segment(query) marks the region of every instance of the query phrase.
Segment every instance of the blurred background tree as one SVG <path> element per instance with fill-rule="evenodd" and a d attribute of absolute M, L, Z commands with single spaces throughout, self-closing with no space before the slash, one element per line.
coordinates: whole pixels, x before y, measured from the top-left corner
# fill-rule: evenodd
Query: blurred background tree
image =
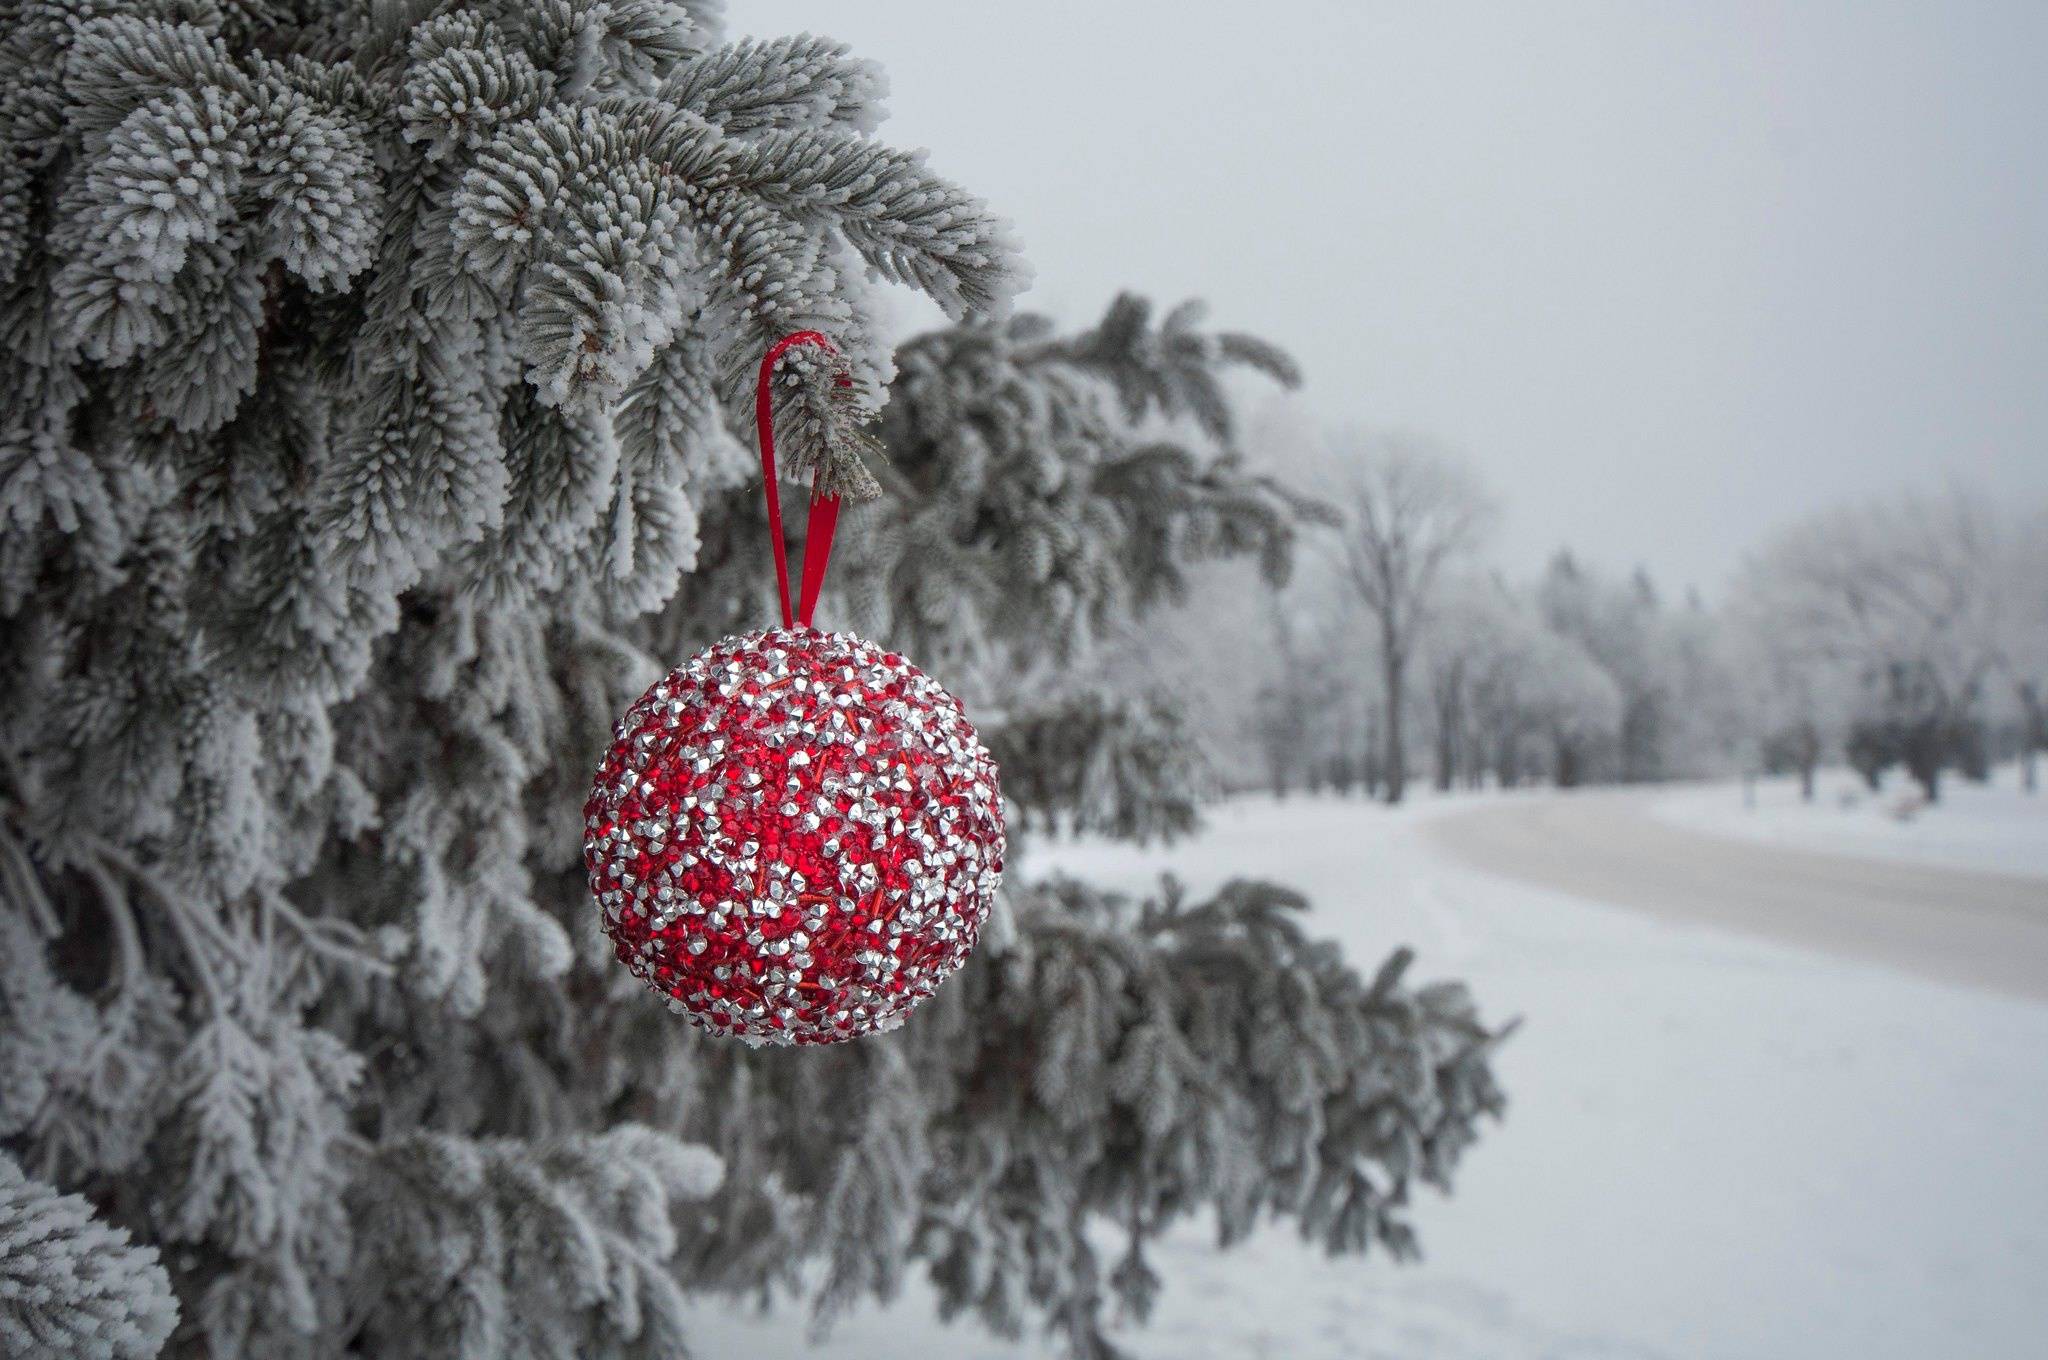
<path fill-rule="evenodd" d="M 1379 663 L 1382 711 L 1379 740 L 1386 799 L 1391 804 L 1402 802 L 1408 780 L 1408 704 L 1412 667 L 1453 564 L 1476 549 L 1494 509 L 1460 463 L 1429 443 L 1409 437 L 1369 440 L 1342 435 L 1335 450 L 1346 466 L 1345 521 L 1340 539 L 1344 578 L 1372 620 Z"/>
<path fill-rule="evenodd" d="M 1843 727 L 1839 740 L 1848 759 L 1875 788 L 1886 769 L 1902 766 L 1929 802 L 1939 798 L 1942 774 L 1951 768 L 1981 779 L 1987 768 L 1987 703 L 2006 638 L 2018 643 L 2028 635 L 2025 587 L 2008 600 L 2007 553 L 1995 514 L 1958 490 L 1940 498 L 1908 495 L 1830 512 L 1789 528 L 1769 543 L 1744 576 L 1738 605 L 1771 640 L 1791 683 L 1814 693 L 1795 695 L 1794 712 L 1828 704 Z M 1795 749 L 1805 762 L 1805 741 L 1795 731 Z"/>

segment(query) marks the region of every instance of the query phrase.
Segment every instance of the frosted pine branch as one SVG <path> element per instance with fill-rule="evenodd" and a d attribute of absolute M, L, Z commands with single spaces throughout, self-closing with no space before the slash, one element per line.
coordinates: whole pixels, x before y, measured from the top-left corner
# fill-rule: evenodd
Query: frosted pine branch
<path fill-rule="evenodd" d="M 845 44 L 806 34 L 799 37 L 735 43 L 684 65 L 660 92 L 663 99 L 695 113 L 735 136 L 782 129 L 839 126 L 863 134 L 875 133 L 883 119 L 882 99 L 887 95 L 887 77 L 877 64 L 852 57 Z"/>
<path fill-rule="evenodd" d="M 87 1201 L 27 1178 L 11 1159 L 0 1153 L 0 1352 L 12 1356 L 63 1356 L 86 1360 L 144 1360 L 157 1355 L 178 1320 L 178 1307 L 154 1248 L 133 1246 L 127 1233 L 100 1222 Z"/>
<path fill-rule="evenodd" d="M 120 1203 L 150 1240 L 186 1244 L 169 1272 L 127 1281 L 140 1317 L 177 1289 L 192 1346 L 223 1355 L 328 1353 L 361 1345 L 379 1316 L 431 1355 L 437 1335 L 557 1337 L 561 1350 L 677 1352 L 677 1223 L 716 1181 L 701 1151 L 620 1122 L 625 1085 L 651 1090 L 676 1070 L 673 1034 L 630 1046 L 559 863 L 575 856 L 572 805 L 586 746 L 654 663 L 639 617 L 670 603 L 698 558 L 701 520 L 749 470 L 744 390 L 763 347 L 787 329 L 828 329 L 855 382 L 810 382 L 790 454 L 854 486 L 864 472 L 843 404 L 872 405 L 891 371 L 854 238 L 904 216 L 897 271 L 922 270 L 948 301 L 1007 299 L 1021 271 L 985 208 L 906 159 L 869 184 L 823 194 L 817 163 L 764 137 L 862 144 L 880 127 L 881 74 L 834 42 L 723 43 L 715 5 L 654 0 L 495 0 L 440 6 L 176 7 L 116 1 L 84 17 L 61 5 L 0 6 L 0 381 L 0 748 L 0 1137 L 36 1174 Z M 438 1295 L 439 1220 L 409 1220 L 368 1250 L 342 1206 L 380 1203 L 423 1148 L 472 1165 L 477 1199 L 419 1198 L 505 1249 L 500 1277 Z M 548 1269 L 589 1232 L 603 1248 L 572 1281 Z M 957 221 L 938 228 L 918 203 L 941 201 Z"/>

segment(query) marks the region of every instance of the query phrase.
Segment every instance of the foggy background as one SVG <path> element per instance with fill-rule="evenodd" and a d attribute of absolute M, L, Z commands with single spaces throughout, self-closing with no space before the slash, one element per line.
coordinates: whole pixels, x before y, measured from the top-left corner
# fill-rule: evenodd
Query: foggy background
<path fill-rule="evenodd" d="M 1854 497 L 1965 480 L 1997 496 L 2047 491 L 2048 191 L 2038 144 L 2048 121 L 2048 8 L 2024 4 L 1453 5 L 1053 3 L 998 9 L 916 0 L 861 8 L 797 0 L 766 11 L 735 10 L 736 26 L 840 36 L 892 73 L 890 135 L 931 149 L 934 167 L 973 183 L 1016 223 L 1039 280 L 1021 305 L 1083 324 L 1123 287 L 1171 300 L 1198 290 L 1219 322 L 1283 343 L 1303 362 L 1315 420 L 1425 429 L 1463 451 L 1507 507 L 1495 548 L 1501 566 L 1527 573 L 1562 544 L 1586 545 L 1619 570 L 1644 564 L 1664 587 L 1714 593 L 1762 528 Z M 905 308 L 907 327 L 922 328 L 937 314 Z"/>
<path fill-rule="evenodd" d="M 1360 958 L 1402 943 L 1528 1022 L 1499 1058 L 1515 1104 L 1503 1132 L 1431 1214 L 1426 1263 L 1407 1271 L 1321 1260 L 1275 1228 L 1241 1261 L 1190 1234 L 1171 1247 L 1161 1314 L 1118 1336 L 1138 1353 L 1566 1357 L 2019 1355 L 2048 1328 L 2030 1284 L 2047 1187 L 2016 1129 L 2038 1127 L 2048 1080 L 2048 836 L 2035 769 L 2048 632 L 2048 562 L 2030 548 L 2048 492 L 2048 177 L 2040 173 L 2048 9 L 2025 5 L 1041 5 L 1004 10 L 905 2 L 853 15 L 811 0 L 777 7 L 773 24 L 839 35 L 892 72 L 891 130 L 982 187 L 1017 226 L 1039 280 L 1020 305 L 1086 327 L 1119 290 L 1211 302 L 1215 323 L 1273 340 L 1302 363 L 1300 391 L 1242 383 L 1248 450 L 1346 517 L 1280 597 L 1222 572 L 1203 579 L 1190 609 L 1127 640 L 1126 681 L 1166 685 L 1192 705 L 1233 798 L 1192 842 L 1143 853 L 1078 840 L 1039 848 L 1040 860 L 1144 893 L 1167 871 L 1202 889 L 1253 872 L 1308 888 L 1316 922 Z M 1389 786 L 1386 651 L 1345 567 L 1374 496 L 1408 443 L 1450 550 L 1406 675 L 1408 796 Z M 850 1320 L 821 1353 L 885 1353 L 920 1296 Z M 707 1335 L 735 1350 L 757 1343 L 755 1324 L 706 1315 Z M 906 297 L 905 331 L 934 324 L 930 307 Z M 977 1356 L 1038 1353 L 948 1336 Z"/>

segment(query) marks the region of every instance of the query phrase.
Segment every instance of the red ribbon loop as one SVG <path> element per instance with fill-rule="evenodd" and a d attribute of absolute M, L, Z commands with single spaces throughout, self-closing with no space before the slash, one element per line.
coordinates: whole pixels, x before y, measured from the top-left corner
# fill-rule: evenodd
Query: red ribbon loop
<path fill-rule="evenodd" d="M 769 530 L 777 576 L 778 596 L 784 628 L 810 625 L 828 564 L 841 498 L 818 494 L 824 471 L 822 465 L 814 475 L 797 609 L 792 613 L 773 436 L 772 384 L 775 367 L 786 352 L 799 345 L 816 345 L 833 354 L 839 353 L 828 338 L 817 331 L 799 331 L 780 338 L 767 352 L 761 364 L 757 389 L 756 414 Z M 841 376 L 841 385 L 851 381 Z"/>

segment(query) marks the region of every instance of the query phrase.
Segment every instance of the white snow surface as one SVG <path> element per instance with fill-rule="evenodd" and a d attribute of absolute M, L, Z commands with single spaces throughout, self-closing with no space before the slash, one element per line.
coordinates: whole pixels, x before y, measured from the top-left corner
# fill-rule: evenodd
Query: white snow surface
<path fill-rule="evenodd" d="M 1143 891 L 1168 867 L 1199 891 L 1241 874 L 1298 885 L 1315 900 L 1313 920 L 1365 971 L 1403 942 L 1420 953 L 1410 978 L 1465 978 L 1490 1018 L 1525 1021 L 1496 1060 L 1512 1106 L 1467 1158 L 1450 1199 L 1426 1193 L 1414 1207 L 1427 1261 L 1400 1267 L 1379 1256 L 1327 1260 L 1279 1226 L 1226 1253 L 1196 1224 L 1175 1232 L 1156 1254 L 1166 1287 L 1151 1325 L 1120 1330 L 1118 1341 L 1146 1360 L 1273 1356 L 1296 1360 L 1592 1360 L 1766 1357 L 1873 1360 L 2041 1355 L 2048 1328 L 2048 1007 L 1918 980 L 1896 972 L 1581 902 L 1455 866 L 1414 832 L 1422 820 L 1476 800 L 1455 797 L 1395 811 L 1337 800 L 1240 800 L 1216 810 L 1200 838 L 1161 852 L 1095 844 L 1034 845 L 1029 863 Z M 1050 1341 L 1001 1342 L 969 1323 L 941 1324 L 916 1284 L 890 1307 L 865 1307 L 816 1339 L 800 1317 L 704 1303 L 693 1330 L 699 1356 L 998 1357 L 1056 1356 Z M 1944 811 L 1943 855 L 1967 844 L 2003 845 L 2001 868 L 2026 858 L 2010 841 L 2025 818 L 1963 795 Z M 1897 845 L 1884 830 L 1826 847 Z"/>
<path fill-rule="evenodd" d="M 2027 876 L 2048 876 L 2048 793 L 2029 795 L 2021 790 L 2017 767 L 2003 766 L 1982 786 L 1950 775 L 1943 781 L 1940 802 L 1924 806 L 1911 783 L 1893 774 L 1875 794 L 1850 770 L 1822 770 L 1817 777 L 1814 802 L 1804 802 L 1794 777 L 1758 780 L 1752 802 L 1737 783 L 1682 786 L 1651 804 L 1652 816 L 1702 834 L 1764 841 L 1787 848 L 1897 860 L 1951 868 Z"/>

